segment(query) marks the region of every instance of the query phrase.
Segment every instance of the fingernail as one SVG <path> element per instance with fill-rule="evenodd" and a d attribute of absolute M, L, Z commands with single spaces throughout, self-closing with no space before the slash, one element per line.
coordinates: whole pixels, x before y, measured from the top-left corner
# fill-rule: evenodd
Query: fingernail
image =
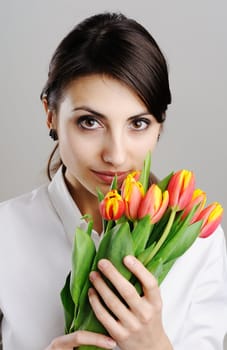
<path fill-rule="evenodd" d="M 104 269 L 106 269 L 104 268 L 108 266 L 108 262 L 105 260 L 103 259 L 98 262 L 98 266 L 100 270 Z"/>
<path fill-rule="evenodd" d="M 110 346 L 112 348 L 116 346 L 116 342 L 115 341 L 111 339 L 107 339 L 107 341 L 106 341 L 108 346 Z"/>
<path fill-rule="evenodd" d="M 94 281 L 96 279 L 97 275 L 98 274 L 94 271 L 92 271 L 89 276 L 90 281 Z"/>
<path fill-rule="evenodd" d="M 126 265 L 131 266 L 135 264 L 135 261 L 133 256 L 126 256 L 124 259 L 124 263 L 126 263 Z"/>
<path fill-rule="evenodd" d="M 94 294 L 94 292 L 93 288 L 89 288 L 88 293 L 89 301 L 91 299 Z"/>

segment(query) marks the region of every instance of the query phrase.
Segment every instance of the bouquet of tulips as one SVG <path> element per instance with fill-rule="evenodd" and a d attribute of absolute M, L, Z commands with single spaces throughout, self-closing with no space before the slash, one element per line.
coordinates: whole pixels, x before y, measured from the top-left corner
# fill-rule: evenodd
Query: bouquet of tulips
<path fill-rule="evenodd" d="M 115 178 L 108 193 L 104 196 L 99 190 L 98 195 L 100 210 L 103 219 L 104 235 L 97 252 L 91 236 L 93 225 L 92 220 L 90 220 L 86 231 L 76 227 L 72 256 L 72 267 L 60 296 L 64 307 L 65 319 L 65 332 L 69 333 L 79 329 L 87 330 L 106 334 L 107 332 L 97 319 L 88 301 L 88 290 L 91 286 L 89 279 L 90 272 L 97 269 L 97 262 L 103 258 L 109 259 L 122 275 L 134 285 L 141 296 L 143 292 L 140 283 L 123 264 L 122 260 L 127 255 L 135 255 L 155 277 L 160 285 L 163 280 L 175 262 L 193 243 L 197 237 L 205 238 L 212 234 L 220 223 L 223 215 L 223 208 L 219 203 L 215 202 L 205 207 L 206 195 L 202 190 L 195 188 L 195 177 L 192 171 L 182 170 L 170 174 L 157 184 L 150 184 L 150 169 L 151 157 L 149 153 L 145 159 L 143 169 L 129 174 L 124 181 L 120 189 L 117 188 L 117 179 Z M 89 346 L 80 346 L 79 350 L 94 349 L 100 348 Z"/>

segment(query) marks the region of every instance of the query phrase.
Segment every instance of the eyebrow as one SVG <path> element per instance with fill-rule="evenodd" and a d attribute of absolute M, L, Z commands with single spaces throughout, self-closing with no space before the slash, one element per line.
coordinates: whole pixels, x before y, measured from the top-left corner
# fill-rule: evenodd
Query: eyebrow
<path fill-rule="evenodd" d="M 105 115 L 101 113 L 94 110 L 87 106 L 78 106 L 80 107 L 76 107 L 71 111 L 74 111 L 83 110 L 93 114 L 103 119 L 107 119 Z M 143 112 L 132 116 L 128 118 L 129 120 L 143 116 L 148 115 L 152 115 L 151 113 L 147 112 Z"/>

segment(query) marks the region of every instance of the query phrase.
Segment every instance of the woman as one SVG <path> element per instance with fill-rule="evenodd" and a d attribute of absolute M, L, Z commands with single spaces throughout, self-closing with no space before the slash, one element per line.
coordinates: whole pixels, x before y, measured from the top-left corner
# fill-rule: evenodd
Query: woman
<path fill-rule="evenodd" d="M 51 171 L 49 166 L 49 175 L 55 173 L 50 183 L 28 194 L 1 204 L 0 211 L 1 238 L 0 247 L 0 306 L 2 313 L 3 350 L 73 349 L 82 344 L 90 344 L 106 348 L 151 350 L 165 349 L 186 350 L 195 347 L 199 349 L 221 349 L 227 322 L 226 308 L 227 300 L 226 292 L 227 278 L 224 236 L 221 228 L 204 242 L 198 240 L 187 253 L 178 260 L 159 289 L 155 279 L 134 257 L 125 257 L 124 263 L 141 282 L 144 290 L 144 296 L 140 297 L 132 285 L 121 276 L 111 263 L 105 260 L 100 261 L 99 269 L 113 284 L 128 304 L 128 308 L 110 291 L 98 271 L 89 275 L 93 286 L 89 293 L 89 300 L 96 315 L 109 332 L 109 336 L 82 331 L 78 331 L 69 335 L 63 335 L 64 323 L 62 307 L 59 295 L 70 267 L 73 235 L 77 226 L 85 227 L 88 223 L 80 217 L 86 213 L 94 217 L 94 229 L 92 236 L 97 246 L 102 236 L 102 224 L 99 212 L 96 191 L 98 186 L 105 194 L 116 173 L 120 183 L 133 169 L 140 169 L 148 150 L 153 151 L 159 138 L 168 105 L 171 101 L 166 62 L 157 44 L 151 36 L 140 24 L 120 14 L 105 13 L 88 18 L 73 29 L 58 46 L 50 63 L 48 78 L 41 95 L 47 118 L 47 124 L 60 155 L 60 163 Z M 105 309 L 100 299 L 104 301 L 116 318 Z"/>

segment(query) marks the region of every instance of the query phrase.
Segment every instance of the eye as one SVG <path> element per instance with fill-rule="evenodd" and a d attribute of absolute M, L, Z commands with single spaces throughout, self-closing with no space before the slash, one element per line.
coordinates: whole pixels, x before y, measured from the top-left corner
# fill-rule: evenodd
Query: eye
<path fill-rule="evenodd" d="M 85 115 L 87 116 L 82 116 L 78 118 L 77 123 L 81 128 L 88 130 L 93 130 L 101 127 L 100 121 L 99 121 L 92 116 L 91 116 Z"/>
<path fill-rule="evenodd" d="M 134 130 L 138 130 L 139 131 L 147 129 L 151 123 L 151 121 L 149 119 L 145 118 L 139 118 L 132 120 L 132 121 L 130 125 L 130 128 Z"/>

